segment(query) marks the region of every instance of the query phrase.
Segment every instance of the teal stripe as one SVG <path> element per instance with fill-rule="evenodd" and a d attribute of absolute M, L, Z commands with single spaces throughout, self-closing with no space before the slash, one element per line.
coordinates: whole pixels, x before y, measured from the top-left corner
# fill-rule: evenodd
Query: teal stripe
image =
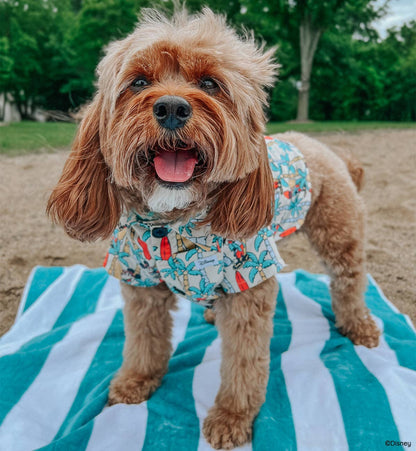
<path fill-rule="evenodd" d="M 9 412 L 19 400 L 23 394 L 36 378 L 54 345 L 63 339 L 71 325 L 67 325 L 34 338 L 22 346 L 18 351 L 13 354 L 7 355 L 0 358 L 0 425 Z"/>
<path fill-rule="evenodd" d="M 270 375 L 267 390 L 266 399 L 254 423 L 253 432 L 253 450 L 258 451 L 269 451 L 271 448 L 271 444 L 280 444 L 278 448 L 283 449 L 288 451 L 297 449 L 296 440 L 296 436 L 289 397 L 286 388 L 285 380 L 281 366 L 281 355 L 288 350 L 290 344 L 292 333 L 292 326 L 287 314 L 287 310 L 283 297 L 282 291 L 280 288 L 277 300 L 277 306 L 274 318 L 274 332 L 270 347 L 271 354 Z"/>
<path fill-rule="evenodd" d="M 196 413 L 192 389 L 195 367 L 201 363 L 207 348 L 217 336 L 216 328 L 212 325 L 206 323 L 203 317 L 203 308 L 193 303 L 191 307 L 191 315 L 184 339 L 178 346 L 169 363 L 168 373 L 164 377 L 161 385 L 147 402 L 148 414 L 147 428 L 143 450 L 148 451 L 160 450 L 191 451 L 197 449 L 199 438 L 199 420 Z"/>
<path fill-rule="evenodd" d="M 31 285 L 23 308 L 22 313 L 26 311 L 44 292 L 49 286 L 63 274 L 65 268 L 59 267 L 39 267 L 35 268 L 33 277 L 31 281 Z"/>
<path fill-rule="evenodd" d="M 74 322 L 83 317 L 94 312 L 102 290 L 108 278 L 108 274 L 103 267 L 99 269 L 88 269 L 83 272 L 81 277 L 78 282 L 75 290 L 69 301 L 61 313 L 53 327 L 55 328 L 70 323 Z"/>
<path fill-rule="evenodd" d="M 94 311 L 103 287 L 105 283 L 104 276 L 108 277 L 105 270 L 86 270 L 82 275 L 76 289 L 55 323 L 51 331 L 34 338 L 29 341 L 13 354 L 0 357 L 0 425 L 6 416 L 37 377 L 41 370 L 53 346 L 64 338 L 73 322 Z"/>
<path fill-rule="evenodd" d="M 101 343 L 80 385 L 79 389 L 72 405 L 67 415 L 54 439 L 55 442 L 64 436 L 71 435 L 83 426 L 88 424 L 89 428 L 83 428 L 85 434 L 91 435 L 93 424 L 93 420 L 103 409 L 107 401 L 109 384 L 114 374 L 122 364 L 122 352 L 124 341 L 123 318 L 121 310 L 118 310 Z"/>
<path fill-rule="evenodd" d="M 402 366 L 416 371 L 416 334 L 409 325 L 403 315 L 394 311 L 384 300 L 380 295 L 378 289 L 370 279 L 369 284 L 367 289 L 366 296 L 367 305 L 374 314 L 383 320 L 384 326 L 384 336 L 386 341 L 389 346 L 396 354 L 399 364 Z"/>
<path fill-rule="evenodd" d="M 348 443 L 351 450 L 374 449 L 384 449 L 386 437 L 393 437 L 389 440 L 401 441 L 394 421 L 387 396 L 383 387 L 375 376 L 367 370 L 355 351 L 354 346 L 350 340 L 339 333 L 335 326 L 335 319 L 331 306 L 330 294 L 327 285 L 316 278 L 302 271 L 296 271 L 296 287 L 306 296 L 320 304 L 323 314 L 328 321 L 330 328 L 330 338 L 325 344 L 320 357 L 332 376 L 340 405 Z"/>

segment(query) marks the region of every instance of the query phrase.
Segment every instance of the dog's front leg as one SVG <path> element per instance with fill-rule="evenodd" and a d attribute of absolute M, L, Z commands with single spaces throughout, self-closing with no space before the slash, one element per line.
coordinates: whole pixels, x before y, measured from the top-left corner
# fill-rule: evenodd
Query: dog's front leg
<path fill-rule="evenodd" d="M 273 318 L 278 288 L 278 284 L 276 278 L 271 278 L 251 289 L 240 293 L 225 296 L 217 300 L 215 306 L 216 317 L 215 322 L 222 338 L 221 385 L 214 404 L 204 422 L 203 432 L 208 442 L 216 449 L 222 448 L 229 449 L 243 444 L 251 439 L 253 421 L 264 401 L 269 374 L 270 352 L 269 347 L 273 329 Z"/>
<path fill-rule="evenodd" d="M 122 366 L 112 381 L 110 387 L 109 404 L 124 403 L 131 404 L 140 403 L 148 398 L 160 384 L 162 378 L 166 371 L 171 351 L 171 337 L 172 321 L 169 310 L 175 307 L 175 298 L 173 294 L 164 283 L 156 287 L 134 287 L 121 283 L 122 293 L 125 303 L 124 311 L 125 341 Z"/>

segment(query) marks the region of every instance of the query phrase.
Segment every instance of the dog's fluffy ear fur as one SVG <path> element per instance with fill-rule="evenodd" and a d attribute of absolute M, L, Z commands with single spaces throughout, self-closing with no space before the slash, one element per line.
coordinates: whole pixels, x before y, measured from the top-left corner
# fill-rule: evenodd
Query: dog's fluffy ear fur
<path fill-rule="evenodd" d="M 240 239 L 245 239 L 254 235 L 262 228 L 270 224 L 273 218 L 274 200 L 274 187 L 272 175 L 268 160 L 267 149 L 264 139 L 262 137 L 258 168 L 240 180 L 222 185 L 216 197 L 216 202 L 210 210 L 204 223 L 211 223 L 212 232 L 227 238 Z"/>
<path fill-rule="evenodd" d="M 99 238 L 107 238 L 113 231 L 120 217 L 121 209 L 118 191 L 111 182 L 111 175 L 100 148 L 100 136 L 99 132 L 102 100 L 99 93 L 94 100 L 87 108 L 75 139 L 70 156 L 66 162 L 60 180 L 50 196 L 47 206 L 47 212 L 54 221 L 62 225 L 69 236 L 82 241 L 93 241 Z"/>

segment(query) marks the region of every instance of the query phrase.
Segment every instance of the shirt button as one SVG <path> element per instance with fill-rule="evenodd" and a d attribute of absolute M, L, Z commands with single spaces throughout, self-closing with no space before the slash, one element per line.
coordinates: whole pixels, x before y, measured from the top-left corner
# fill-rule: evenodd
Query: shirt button
<path fill-rule="evenodd" d="M 152 235 L 156 238 L 162 238 L 168 235 L 169 231 L 166 227 L 157 227 L 152 229 Z"/>

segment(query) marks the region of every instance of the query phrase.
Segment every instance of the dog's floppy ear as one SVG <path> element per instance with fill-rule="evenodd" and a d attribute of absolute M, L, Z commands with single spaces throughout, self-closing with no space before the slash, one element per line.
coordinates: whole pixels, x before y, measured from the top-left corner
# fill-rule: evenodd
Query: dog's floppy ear
<path fill-rule="evenodd" d="M 262 141 L 258 168 L 242 179 L 223 185 L 217 195 L 216 201 L 214 205 L 210 210 L 206 219 L 206 223 L 210 222 L 213 233 L 227 238 L 240 239 L 245 239 L 254 235 L 262 228 L 270 224 L 273 218 L 274 202 L 274 189 L 272 173 L 269 165 L 266 145 L 263 136 Z"/>
<path fill-rule="evenodd" d="M 65 164 L 60 180 L 50 196 L 47 206 L 47 212 L 54 222 L 61 224 L 69 236 L 82 241 L 93 241 L 99 238 L 107 238 L 113 231 L 119 219 L 121 207 L 117 189 L 110 181 L 111 174 L 100 149 L 100 136 L 99 129 L 102 106 L 102 100 L 99 93 L 87 108 L 72 147 L 71 153 Z"/>

